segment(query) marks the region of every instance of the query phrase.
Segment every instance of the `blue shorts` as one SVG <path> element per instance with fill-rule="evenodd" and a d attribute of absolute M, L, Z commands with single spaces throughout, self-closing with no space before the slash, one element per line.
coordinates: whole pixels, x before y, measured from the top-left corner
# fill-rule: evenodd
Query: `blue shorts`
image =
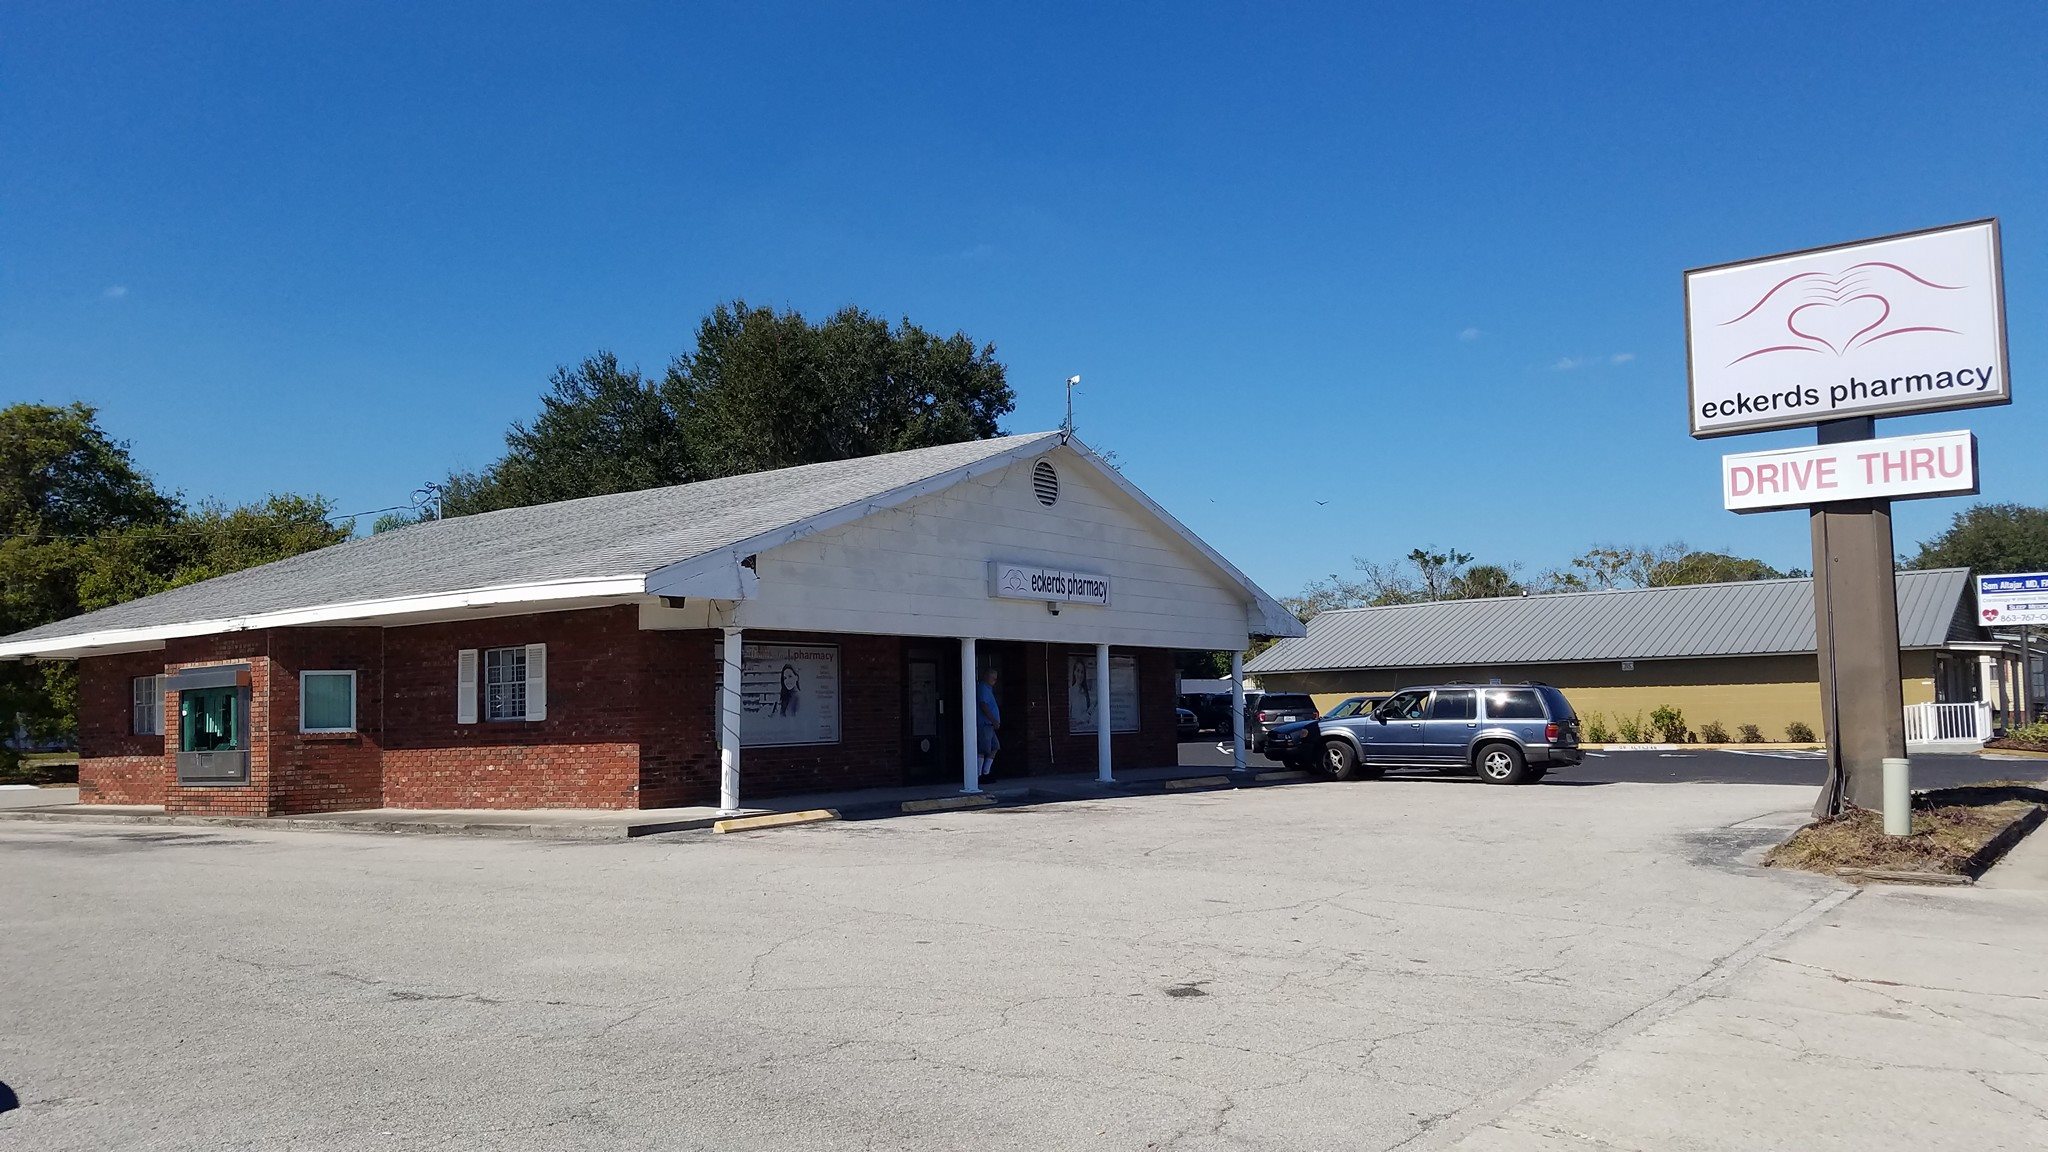
<path fill-rule="evenodd" d="M 978 754 L 983 758 L 993 757 L 1000 748 L 1000 744 L 996 728 L 988 725 L 980 725 L 977 731 L 977 742 Z"/>

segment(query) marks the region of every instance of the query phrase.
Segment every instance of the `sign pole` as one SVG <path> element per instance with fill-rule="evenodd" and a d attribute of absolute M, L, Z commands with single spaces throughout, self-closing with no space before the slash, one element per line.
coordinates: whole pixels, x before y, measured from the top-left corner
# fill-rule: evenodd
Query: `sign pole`
<path fill-rule="evenodd" d="M 2019 710 L 2023 724 L 2031 723 L 2034 717 L 2033 680 L 2032 658 L 2030 642 L 2030 626 L 2022 624 L 2020 628 L 2021 654 L 2021 678 L 2019 694 L 2020 706 Z"/>
<path fill-rule="evenodd" d="M 1884 804 L 1884 760 L 1906 757 L 1891 514 L 1888 499 L 1866 499 L 1813 505 L 1810 514 L 1814 567 L 1817 648 L 1829 773 L 1814 810 L 1817 819 L 1839 815 L 1848 805 L 1877 810 Z M 1820 444 L 1832 444 L 1874 438 L 1874 419 L 1865 417 L 1822 423 L 1817 431 Z"/>

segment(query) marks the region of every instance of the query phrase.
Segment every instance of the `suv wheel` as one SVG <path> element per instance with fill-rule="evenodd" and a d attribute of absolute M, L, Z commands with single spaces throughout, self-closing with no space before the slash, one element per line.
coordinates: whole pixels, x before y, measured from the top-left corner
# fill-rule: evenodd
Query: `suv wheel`
<path fill-rule="evenodd" d="M 1515 745 L 1501 742 L 1485 744 L 1477 752 L 1475 763 L 1480 779 L 1485 783 L 1506 785 L 1525 783 L 1530 777 L 1523 753 Z"/>
<path fill-rule="evenodd" d="M 1319 766 L 1324 773 L 1337 780 L 1350 780 L 1376 777 L 1379 773 L 1360 764 L 1357 753 L 1345 740 L 1331 739 L 1323 743 L 1319 759 Z"/>

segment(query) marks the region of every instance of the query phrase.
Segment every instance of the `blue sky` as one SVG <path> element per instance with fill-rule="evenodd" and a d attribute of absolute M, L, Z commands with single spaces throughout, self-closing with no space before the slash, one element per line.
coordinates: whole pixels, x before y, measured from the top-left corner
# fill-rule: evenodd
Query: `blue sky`
<path fill-rule="evenodd" d="M 714 303 L 737 296 L 820 314 L 848 303 L 995 343 L 1020 399 L 1009 430 L 1056 426 L 1065 376 L 1082 372 L 1081 435 L 1273 592 L 1428 542 L 1541 571 L 1596 542 L 1686 542 L 1806 566 L 1804 514 L 1733 515 L 1719 508 L 1717 456 L 1810 440 L 1792 431 L 1696 443 L 1686 433 L 1681 272 L 1683 268 L 1991 215 L 2003 218 L 2014 406 L 1881 422 L 1881 434 L 1968 426 L 1980 434 L 1985 499 L 2047 502 L 2048 236 L 2048 6 L 2014 3 L 1812 5 L 1142 5 L 8 5 L 0 26 L 0 402 L 87 400 L 160 481 L 197 501 L 317 491 L 348 511 L 401 503 L 420 482 L 495 458 L 507 423 L 531 414 L 552 367 L 602 348 L 658 372 Z M 1967 500 L 1900 503 L 1899 548 L 1932 534 Z"/>

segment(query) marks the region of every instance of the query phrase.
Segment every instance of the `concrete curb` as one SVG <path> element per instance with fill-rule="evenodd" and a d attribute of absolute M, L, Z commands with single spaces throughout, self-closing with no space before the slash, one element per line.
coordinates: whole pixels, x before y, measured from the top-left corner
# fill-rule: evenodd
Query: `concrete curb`
<path fill-rule="evenodd" d="M 812 809 L 807 810 L 718 819 L 710 825 L 713 834 L 724 834 L 786 827 L 838 820 L 841 815 L 834 809 Z"/>
<path fill-rule="evenodd" d="M 661 832 L 706 827 L 713 821 L 684 821 L 637 827 L 628 825 L 586 826 L 529 823 L 372 821 L 338 821 L 284 817 L 216 817 L 146 814 L 68 813 L 34 809 L 0 810 L 0 820 L 26 820 L 61 823 L 219 828 L 225 827 L 274 830 L 385 834 L 454 835 L 488 838 L 582 841 L 622 840 Z"/>
<path fill-rule="evenodd" d="M 1580 744 L 1581 751 L 1757 751 L 1761 752 L 1782 751 L 1825 751 L 1825 745 L 1817 743 L 1774 742 L 1744 743 L 1588 743 Z"/>
<path fill-rule="evenodd" d="M 1170 791 L 1223 788 L 1232 788 L 1237 787 L 1228 776 L 1222 775 L 1168 779 L 1164 784 L 1165 790 Z"/>
<path fill-rule="evenodd" d="M 985 793 L 904 801 L 894 806 L 900 814 L 908 815 L 996 806 L 998 798 Z"/>

